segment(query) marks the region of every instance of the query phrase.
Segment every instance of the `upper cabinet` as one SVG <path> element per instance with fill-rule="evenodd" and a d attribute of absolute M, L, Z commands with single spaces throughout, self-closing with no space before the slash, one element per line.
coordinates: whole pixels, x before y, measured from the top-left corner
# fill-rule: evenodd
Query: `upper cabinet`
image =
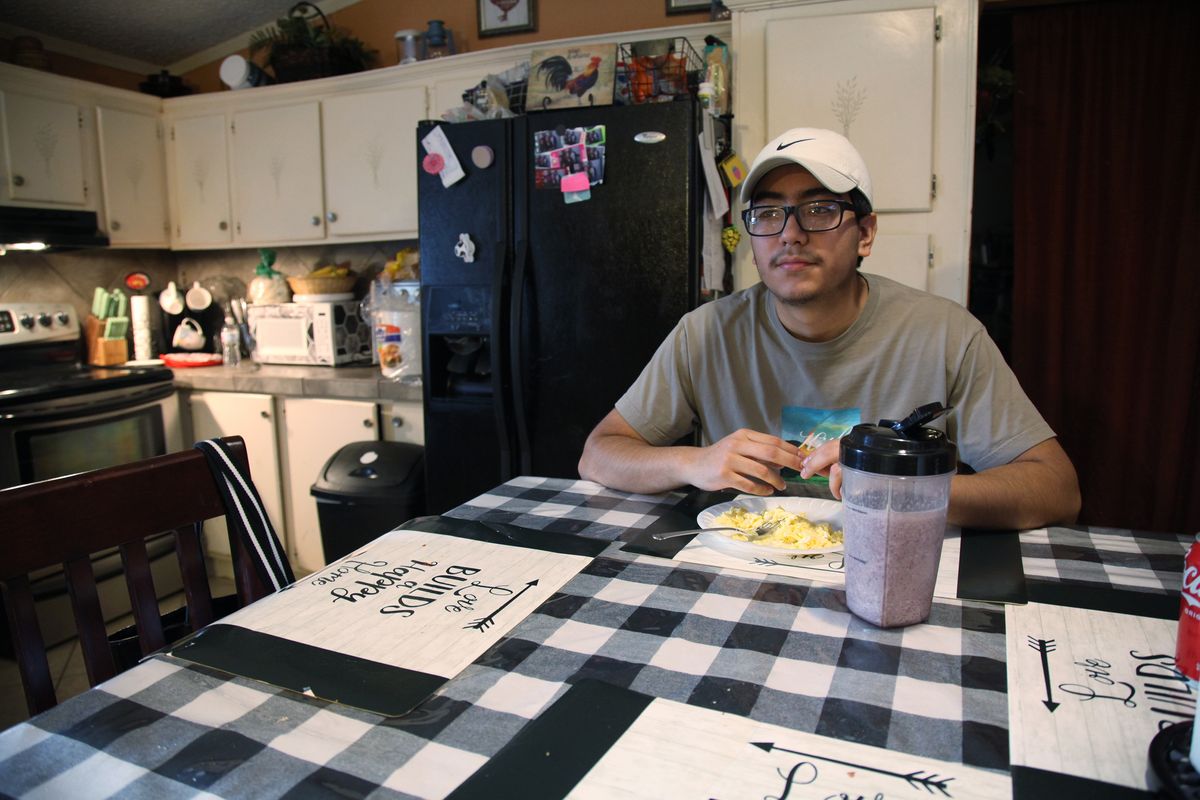
<path fill-rule="evenodd" d="M 0 94 L 2 108 L 4 139 L 5 201 L 56 204 L 65 206 L 86 207 L 88 199 L 84 162 L 84 110 L 79 104 L 3 90 Z"/>
<path fill-rule="evenodd" d="M 426 116 L 426 87 L 421 84 L 366 91 L 303 91 L 303 85 L 254 89 L 220 95 L 173 99 L 166 103 L 167 124 L 172 133 L 169 183 L 176 222 L 172 246 L 178 249 L 213 247 L 300 244 L 332 240 L 360 241 L 417 236 L 416 182 L 417 156 L 416 126 Z M 201 186 L 199 174 L 215 179 L 223 164 L 228 188 L 227 196 L 211 182 Z"/>
<path fill-rule="evenodd" d="M 105 226 L 112 244 L 116 246 L 166 247 L 169 243 L 169 226 L 167 213 L 165 167 L 162 127 L 157 113 L 127 111 L 97 105 L 96 112 Z"/>
<path fill-rule="evenodd" d="M 327 231 L 332 236 L 356 236 L 417 230 L 416 178 L 417 160 L 416 125 L 424 117 L 426 104 L 425 87 L 408 88 L 333 96 L 322 101 L 322 119 Z"/>
<path fill-rule="evenodd" d="M 325 235 L 321 159 L 320 105 L 315 101 L 291 105 L 239 111 L 232 116 L 233 175 L 236 216 L 235 239 L 242 243 L 301 242 L 324 239 Z"/>
<path fill-rule="evenodd" d="M 199 116 L 179 118 L 169 121 L 170 138 L 169 181 L 175 225 L 172 231 L 172 245 L 176 247 L 228 245 L 232 242 L 232 220 L 229 189 L 229 164 L 226 135 L 226 116 L 222 112 Z"/>

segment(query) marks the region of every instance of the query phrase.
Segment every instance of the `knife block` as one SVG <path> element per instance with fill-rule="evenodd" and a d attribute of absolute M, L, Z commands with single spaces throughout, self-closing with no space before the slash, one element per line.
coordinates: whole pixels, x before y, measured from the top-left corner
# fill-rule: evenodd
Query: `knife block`
<path fill-rule="evenodd" d="M 107 339 L 102 336 L 105 326 L 104 321 L 93 315 L 89 314 L 85 321 L 84 331 L 88 363 L 94 366 L 106 366 L 125 363 L 128 359 L 128 347 L 126 338 L 115 338 Z"/>

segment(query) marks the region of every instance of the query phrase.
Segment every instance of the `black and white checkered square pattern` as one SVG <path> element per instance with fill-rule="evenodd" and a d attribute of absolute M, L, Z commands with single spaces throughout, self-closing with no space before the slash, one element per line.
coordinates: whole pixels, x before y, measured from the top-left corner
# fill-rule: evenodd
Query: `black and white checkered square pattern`
<path fill-rule="evenodd" d="M 572 534 L 609 541 L 642 530 L 657 520 L 665 504 L 674 504 L 682 498 L 681 494 L 635 495 L 611 490 L 589 481 L 523 477 L 518 477 L 448 512 L 449 517 L 511 524 L 533 529 Z"/>
<path fill-rule="evenodd" d="M 1189 536 L 1098 527 L 1055 527 L 1020 532 L 1020 542 L 1023 565 L 1027 580 L 1047 580 L 1057 582 L 1087 584 L 1099 587 L 1159 592 L 1178 592 L 1181 585 L 1184 559 L 1193 537 Z"/>

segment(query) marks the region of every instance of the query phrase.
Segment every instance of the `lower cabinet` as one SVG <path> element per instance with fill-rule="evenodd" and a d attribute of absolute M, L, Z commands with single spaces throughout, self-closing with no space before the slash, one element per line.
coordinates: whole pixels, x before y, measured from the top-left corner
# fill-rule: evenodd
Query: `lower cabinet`
<path fill-rule="evenodd" d="M 383 441 L 404 442 L 424 446 L 424 424 L 423 405 L 418 402 L 395 401 L 381 403 L 380 412 L 381 434 Z"/>
<path fill-rule="evenodd" d="M 191 428 L 184 427 L 192 441 L 220 436 L 241 435 L 247 443 L 252 477 L 277 534 L 283 542 L 292 567 L 298 575 L 316 571 L 325 565 L 319 516 L 311 489 L 328 460 L 342 447 L 353 442 L 386 440 L 423 444 L 423 411 L 421 402 L 393 401 L 379 403 L 372 401 L 275 396 L 268 394 L 203 390 L 183 392 Z M 227 529 L 222 518 L 205 523 L 206 545 L 212 575 L 232 578 Z"/>
<path fill-rule="evenodd" d="M 292 565 L 297 573 L 316 571 L 325 565 L 316 502 L 310 491 L 326 462 L 344 445 L 354 442 L 379 440 L 378 406 L 375 402 L 333 399 L 286 398 L 280 398 L 282 417 L 280 424 L 280 455 L 285 466 L 285 490 L 287 501 L 288 550 Z"/>
<path fill-rule="evenodd" d="M 194 391 L 187 394 L 187 408 L 190 412 L 192 441 L 231 435 L 240 435 L 246 442 L 251 476 L 273 526 L 281 539 L 286 540 L 280 466 L 276 430 L 275 398 L 268 394 L 203 391 Z M 232 579 L 231 557 L 225 520 L 218 518 L 205 522 L 205 539 L 211 574 Z"/>

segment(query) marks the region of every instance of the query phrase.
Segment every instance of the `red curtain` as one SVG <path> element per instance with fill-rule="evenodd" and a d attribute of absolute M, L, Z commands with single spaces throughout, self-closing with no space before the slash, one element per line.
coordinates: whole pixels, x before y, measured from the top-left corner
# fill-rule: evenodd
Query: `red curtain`
<path fill-rule="evenodd" d="M 1019 10 L 1013 13 L 1013 54 L 1017 91 L 1014 100 L 1014 237 L 1013 366 L 1028 393 L 1056 431 L 1079 472 L 1083 496 L 1082 523 L 1191 533 L 1200 531 L 1200 269 L 1196 235 L 1200 223 L 1200 4 L 1192 0 L 1094 0 Z"/>

